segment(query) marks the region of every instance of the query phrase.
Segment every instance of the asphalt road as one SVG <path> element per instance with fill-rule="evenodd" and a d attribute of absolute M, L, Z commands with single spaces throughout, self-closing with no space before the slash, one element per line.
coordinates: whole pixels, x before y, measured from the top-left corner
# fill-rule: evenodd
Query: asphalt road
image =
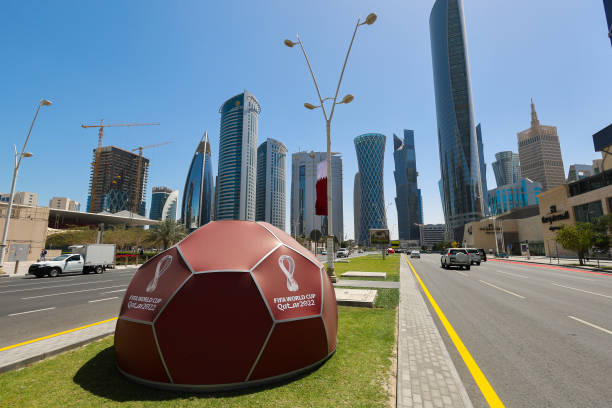
<path fill-rule="evenodd" d="M 0 279 L 0 348 L 10 345 L 103 320 L 117 316 L 123 296 L 135 269 L 121 269 L 119 270 L 108 270 L 101 275 L 92 274 L 84 275 L 80 274 L 62 275 L 57 278 L 37 278 L 32 277 Z"/>
<path fill-rule="evenodd" d="M 484 374 L 506 407 L 612 407 L 612 276 L 531 265 L 490 261 L 466 270 L 445 270 L 440 267 L 440 255 L 430 254 L 418 259 L 411 259 L 411 263 Z M 430 305 L 426 301 L 475 407 L 488 406 L 465 364 Z"/>

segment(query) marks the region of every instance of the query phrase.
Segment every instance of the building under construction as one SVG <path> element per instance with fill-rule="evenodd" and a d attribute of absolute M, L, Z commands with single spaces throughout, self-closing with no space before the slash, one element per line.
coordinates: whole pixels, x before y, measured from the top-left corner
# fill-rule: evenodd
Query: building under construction
<path fill-rule="evenodd" d="M 113 213 L 126 210 L 135 212 L 140 215 L 145 216 L 146 210 L 145 192 L 147 184 L 149 161 L 148 159 L 132 152 L 113 146 L 105 146 L 100 148 L 100 153 L 97 173 L 94 177 L 94 170 L 96 166 L 92 166 L 89 188 L 87 211 L 95 213 L 103 211 Z M 96 161 L 96 149 L 93 149 L 93 160 Z M 92 185 L 96 191 L 92 202 Z"/>

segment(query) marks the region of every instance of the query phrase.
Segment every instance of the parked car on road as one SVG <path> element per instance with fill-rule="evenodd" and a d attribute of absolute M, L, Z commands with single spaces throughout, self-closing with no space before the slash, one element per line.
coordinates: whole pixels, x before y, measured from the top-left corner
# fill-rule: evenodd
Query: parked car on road
<path fill-rule="evenodd" d="M 479 249 L 471 248 L 466 248 L 467 253 L 470 255 L 471 265 L 480 265 L 481 261 L 481 256 L 478 250 Z"/>
<path fill-rule="evenodd" d="M 471 265 L 471 259 L 469 255 L 465 249 L 461 248 L 448 248 L 441 257 L 441 264 L 442 268 L 448 269 L 452 266 L 457 266 L 459 269 L 464 268 L 469 270 Z"/>
<path fill-rule="evenodd" d="M 387 254 L 394 254 L 395 252 L 396 251 L 392 248 L 388 248 L 387 250 Z"/>
<path fill-rule="evenodd" d="M 327 251 L 326 250 L 322 250 L 321 253 L 321 255 L 327 255 Z"/>
<path fill-rule="evenodd" d="M 417 250 L 410 252 L 410 258 L 419 258 L 420 260 L 420 255 L 419 251 L 415 251 Z"/>
<path fill-rule="evenodd" d="M 349 252 L 347 248 L 340 248 L 337 253 L 336 256 L 338 258 L 346 258 L 349 256 Z"/>
<path fill-rule="evenodd" d="M 93 272 L 98 274 L 102 273 L 108 268 L 113 268 L 115 263 L 116 248 L 114 244 L 89 244 L 70 247 L 74 253 L 61 255 L 52 259 L 53 260 L 33 263 L 28 270 L 28 274 L 34 275 L 38 278 L 45 276 L 56 277 L 64 273 L 81 273 L 86 274 Z"/>
<path fill-rule="evenodd" d="M 485 249 L 479 248 L 477 249 L 480 255 L 482 263 L 487 261 L 487 257 Z"/>
<path fill-rule="evenodd" d="M 507 258 L 510 256 L 507 253 L 503 252 L 497 252 L 499 253 L 495 253 L 496 258 L 497 257 L 503 258 Z"/>

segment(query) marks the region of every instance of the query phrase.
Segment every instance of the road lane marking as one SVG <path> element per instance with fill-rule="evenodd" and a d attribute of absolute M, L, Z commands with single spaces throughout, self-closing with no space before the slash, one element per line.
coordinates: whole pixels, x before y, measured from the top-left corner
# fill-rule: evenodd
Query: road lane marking
<path fill-rule="evenodd" d="M 553 285 L 561 287 L 578 291 L 595 295 L 603 297 L 612 299 L 612 296 L 607 295 L 595 292 L 588 291 L 580 289 L 562 285 L 552 282 L 551 282 Z"/>
<path fill-rule="evenodd" d="M 504 405 L 476 363 L 460 338 L 442 311 L 406 256 L 407 262 L 422 288 L 431 305 L 436 312 L 439 318 L 456 348 L 490 407 L 495 408 L 503 408 Z"/>
<path fill-rule="evenodd" d="M 115 299 L 118 299 L 118 297 L 109 297 L 111 298 L 107 298 L 101 299 L 87 301 L 89 302 L 87 303 L 91 303 L 103 301 Z"/>
<path fill-rule="evenodd" d="M 8 284 L 4 285 L 0 285 L 0 288 L 4 289 L 12 287 L 25 286 L 35 285 L 40 284 L 51 284 L 58 281 L 55 281 L 51 279 L 43 281 L 41 281 L 37 279 L 32 278 L 30 279 L 20 279 L 13 285 Z M 71 279 L 63 279 L 60 281 L 65 282 L 76 280 L 73 278 Z M 37 282 L 27 283 L 22 283 L 25 281 L 35 281 Z"/>
<path fill-rule="evenodd" d="M 118 289 L 120 290 L 116 290 L 104 292 L 101 294 L 107 294 L 119 292 L 124 292 L 128 289 Z"/>
<path fill-rule="evenodd" d="M 116 288 L 125 286 L 129 286 L 127 285 L 116 285 L 114 286 L 104 287 L 100 288 L 88 289 L 77 291 L 66 292 L 60 293 L 56 293 L 43 295 L 33 296 L 21 298 L 21 300 L 25 300 L 38 298 L 54 296 L 69 294 L 85 292 L 100 290 L 107 289 Z"/>
<path fill-rule="evenodd" d="M 0 294 L 4 294 L 18 292 L 37 290 L 41 290 L 51 288 L 57 288 L 75 286 L 80 285 L 84 285 L 96 283 L 100 283 L 113 282 L 113 280 L 104 280 L 106 281 L 91 282 L 77 283 L 65 285 L 60 285 L 41 287 L 24 289 L 20 289 L 8 291 L 4 291 L 0 292 Z"/>
<path fill-rule="evenodd" d="M 502 288 L 488 282 L 482 280 L 478 280 L 481 282 L 487 285 L 497 289 L 504 292 L 522 299 L 525 299 L 525 297 L 518 294 Z"/>
<path fill-rule="evenodd" d="M 602 327 L 589 322 L 583 320 L 573 316 L 567 316 L 570 318 L 577 321 L 602 331 L 608 334 L 612 335 L 612 331 L 606 329 Z"/>
<path fill-rule="evenodd" d="M 79 327 L 60 332 L 34 339 L 15 344 L 1 348 L 0 347 L 0 352 L 18 347 L 58 336 L 94 326 L 112 321 L 117 320 L 117 316 L 109 319 L 93 323 Z"/>
<path fill-rule="evenodd" d="M 54 307 L 48 307 L 50 308 L 46 308 L 34 310 L 23 312 L 15 313 L 7 315 L 9 316 L 15 316 L 19 315 L 32 313 L 42 311 L 51 310 L 56 308 Z"/>
<path fill-rule="evenodd" d="M 523 275 L 517 274 L 512 273 L 499 270 L 494 270 L 500 273 L 506 274 L 512 276 L 514 276 L 522 278 L 528 278 L 528 277 Z"/>
<path fill-rule="evenodd" d="M 455 271 L 458 273 L 465 276 L 465 277 L 469 277 L 470 276 L 466 273 L 459 271 Z"/>

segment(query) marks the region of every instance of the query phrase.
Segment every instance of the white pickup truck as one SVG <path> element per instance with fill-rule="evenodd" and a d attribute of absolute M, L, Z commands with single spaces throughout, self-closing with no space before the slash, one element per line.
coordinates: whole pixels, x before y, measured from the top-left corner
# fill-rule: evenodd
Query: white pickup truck
<path fill-rule="evenodd" d="M 51 277 L 56 277 L 60 274 L 67 273 L 81 273 L 86 274 L 93 272 L 98 274 L 102 273 L 108 268 L 114 268 L 115 260 L 115 253 L 116 249 L 114 244 L 88 244 L 69 247 L 73 254 L 64 254 L 56 257 L 49 261 L 36 262 L 30 266 L 28 273 L 39 278 L 47 275 Z"/>

